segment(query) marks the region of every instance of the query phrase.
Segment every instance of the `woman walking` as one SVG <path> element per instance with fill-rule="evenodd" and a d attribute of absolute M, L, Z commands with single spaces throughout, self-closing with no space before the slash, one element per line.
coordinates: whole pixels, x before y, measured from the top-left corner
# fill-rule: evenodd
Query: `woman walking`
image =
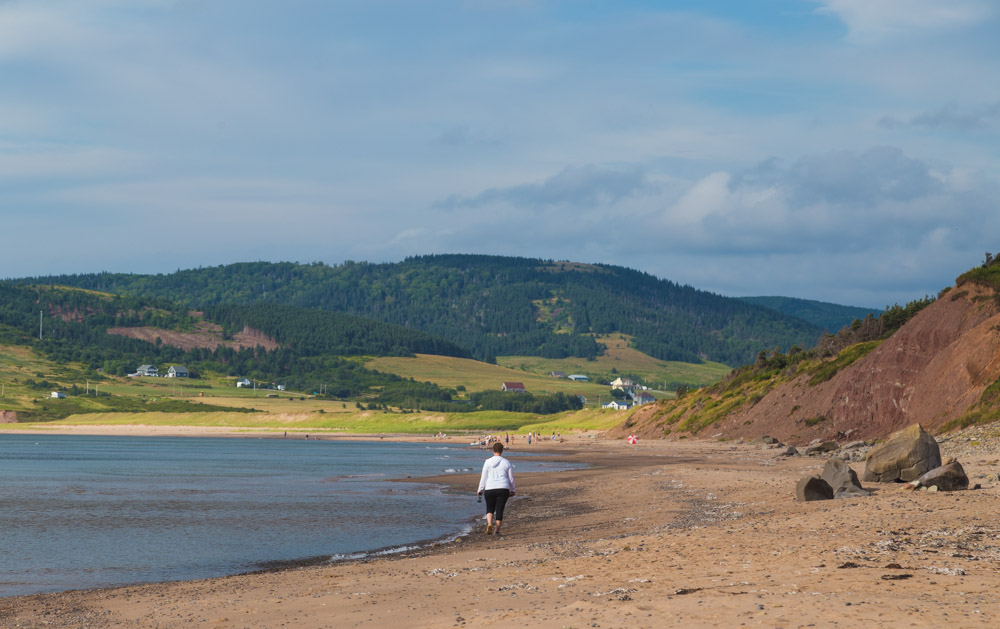
<path fill-rule="evenodd" d="M 500 529 L 503 517 L 503 512 L 508 498 L 516 494 L 512 464 L 501 455 L 504 449 L 503 443 L 496 442 L 493 447 L 494 456 L 487 460 L 484 464 L 477 493 L 485 495 L 487 511 L 486 516 L 487 523 L 486 534 L 500 534 Z"/>

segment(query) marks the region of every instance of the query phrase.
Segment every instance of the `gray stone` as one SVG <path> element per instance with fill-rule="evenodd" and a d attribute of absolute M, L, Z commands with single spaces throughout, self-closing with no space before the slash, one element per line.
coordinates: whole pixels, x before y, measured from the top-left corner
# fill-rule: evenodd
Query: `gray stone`
<path fill-rule="evenodd" d="M 874 448 L 869 452 L 864 473 L 862 477 L 865 482 L 906 482 L 917 479 L 926 472 L 941 466 L 940 448 L 933 437 L 917 424 L 892 434 L 886 442 Z"/>
<path fill-rule="evenodd" d="M 806 449 L 805 454 L 810 456 L 820 454 L 837 450 L 839 447 L 835 441 L 824 441 L 817 444 L 811 445 Z"/>
<path fill-rule="evenodd" d="M 851 485 L 849 486 L 843 487 L 836 491 L 834 497 L 836 499 L 843 499 L 872 496 L 872 491 Z"/>
<path fill-rule="evenodd" d="M 969 479 L 964 470 L 958 461 L 952 460 L 950 462 L 927 472 L 917 479 L 921 486 L 934 487 L 942 491 L 947 491 L 966 490 L 969 486 Z"/>
<path fill-rule="evenodd" d="M 765 435 L 761 437 L 761 441 L 765 444 L 776 444 L 778 443 L 778 439 L 770 436 Z"/>
<path fill-rule="evenodd" d="M 788 446 L 780 451 L 779 450 L 778 456 L 795 456 L 799 454 L 797 450 L 794 446 Z"/>
<path fill-rule="evenodd" d="M 796 486 L 796 499 L 801 502 L 833 499 L 834 495 L 832 487 L 824 480 L 817 476 L 807 476 L 799 480 Z"/>
<path fill-rule="evenodd" d="M 846 444 L 841 448 L 844 450 L 852 450 L 862 448 L 866 446 L 866 441 L 853 441 Z"/>
<path fill-rule="evenodd" d="M 850 467 L 846 461 L 840 458 L 830 458 L 825 465 L 821 477 L 825 481 L 831 486 L 835 494 L 850 487 L 858 489 L 863 489 L 855 471 Z"/>

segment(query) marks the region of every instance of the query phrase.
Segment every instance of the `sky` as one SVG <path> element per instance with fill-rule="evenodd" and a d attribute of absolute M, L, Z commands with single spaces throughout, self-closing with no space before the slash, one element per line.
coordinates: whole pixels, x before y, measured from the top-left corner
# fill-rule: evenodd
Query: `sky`
<path fill-rule="evenodd" d="M 936 294 L 1000 246 L 1000 3 L 987 0 L 382 0 L 0 0 L 0 278 L 100 271 L 158 273 L 244 261 L 390 262 L 432 253 L 479 253 L 622 265 L 723 295 L 780 295 L 877 308 Z"/>

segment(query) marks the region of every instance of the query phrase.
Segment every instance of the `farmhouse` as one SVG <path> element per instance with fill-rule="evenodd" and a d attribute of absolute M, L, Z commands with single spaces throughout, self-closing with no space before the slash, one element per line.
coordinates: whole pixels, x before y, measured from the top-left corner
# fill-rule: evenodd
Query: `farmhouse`
<path fill-rule="evenodd" d="M 170 366 L 166 375 L 169 377 L 185 378 L 189 377 L 189 373 L 186 367 L 181 365 Z"/>
<path fill-rule="evenodd" d="M 147 364 L 145 365 L 141 365 L 137 370 L 137 375 L 142 376 L 147 376 L 154 377 L 158 376 L 158 372 L 156 367 L 153 365 Z"/>
<path fill-rule="evenodd" d="M 244 377 L 236 381 L 236 388 L 248 388 L 252 386 L 252 384 L 250 380 Z"/>
<path fill-rule="evenodd" d="M 656 400 L 654 396 L 644 391 L 633 391 L 631 396 L 636 405 L 640 405 L 655 402 Z"/>
<path fill-rule="evenodd" d="M 625 401 L 619 401 L 615 400 L 602 406 L 606 409 L 623 410 L 627 410 L 631 407 L 630 403 Z"/>
<path fill-rule="evenodd" d="M 526 389 L 523 383 L 519 382 L 503 382 L 502 385 L 501 390 L 505 392 L 525 393 Z"/>
<path fill-rule="evenodd" d="M 56 391 L 52 391 L 54 392 L 51 392 L 51 398 L 56 399 L 62 399 L 66 398 L 66 397 L 65 393 Z"/>
<path fill-rule="evenodd" d="M 636 387 L 636 383 L 629 378 L 624 378 L 620 377 L 611 382 L 611 387 L 614 389 L 619 389 L 625 391 L 629 391 Z"/>

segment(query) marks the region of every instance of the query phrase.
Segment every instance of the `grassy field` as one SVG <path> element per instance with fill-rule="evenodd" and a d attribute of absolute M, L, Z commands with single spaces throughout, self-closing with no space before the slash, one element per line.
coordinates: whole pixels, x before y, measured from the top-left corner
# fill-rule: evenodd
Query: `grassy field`
<path fill-rule="evenodd" d="M 218 412 L 196 413 L 86 413 L 51 422 L 15 425 L 18 429 L 43 431 L 52 430 L 64 425 L 135 425 L 158 426 L 201 426 L 240 429 L 326 433 L 397 434 L 434 434 L 441 432 L 452 434 L 477 434 L 503 432 L 522 434 L 533 431 L 545 434 L 555 431 L 563 433 L 592 430 L 605 430 L 620 424 L 626 413 L 593 409 L 548 416 L 493 411 L 472 413 L 412 413 L 408 414 L 351 410 L 339 413 L 313 412 L 286 413 L 268 412 L 250 414 Z"/>
<path fill-rule="evenodd" d="M 717 382 L 730 372 L 732 368 L 719 363 L 696 364 L 662 361 L 650 357 L 628 346 L 630 337 L 619 335 L 597 337 L 598 342 L 605 344 L 608 348 L 605 354 L 592 361 L 580 358 L 557 359 L 523 356 L 498 357 L 498 366 L 467 359 L 425 355 L 419 355 L 415 358 L 376 358 L 365 363 L 367 367 L 421 381 L 427 381 L 449 388 L 463 386 L 470 391 L 499 389 L 503 381 L 521 381 L 531 393 L 559 392 L 585 395 L 590 403 L 596 404 L 599 396 L 607 400 L 608 386 L 596 384 L 596 379 L 609 382 L 619 376 L 628 374 L 650 387 L 658 398 L 672 396 L 663 391 L 664 385 L 683 383 L 689 386 L 703 386 Z M 584 383 L 548 376 L 553 371 L 589 375 L 592 382 Z"/>
<path fill-rule="evenodd" d="M 593 379 L 613 380 L 620 375 L 629 375 L 640 380 L 645 385 L 658 390 L 671 383 L 681 383 L 691 386 L 704 386 L 717 382 L 732 370 L 729 366 L 719 363 L 706 362 L 702 364 L 662 361 L 651 357 L 629 346 L 631 336 L 614 334 L 596 337 L 596 341 L 605 345 L 607 349 L 604 354 L 591 361 L 581 358 L 553 359 L 525 356 L 515 356 L 497 357 L 498 364 L 509 369 L 545 375 L 554 371 L 563 371 L 569 374 L 587 374 Z"/>
<path fill-rule="evenodd" d="M 596 401 L 599 394 L 607 397 L 609 386 L 557 378 L 543 374 L 509 368 L 468 359 L 428 355 L 419 355 L 415 358 L 384 357 L 368 361 L 365 366 L 370 368 L 423 382 L 428 381 L 443 387 L 454 388 L 462 385 L 469 391 L 499 390 L 503 382 L 515 381 L 523 383 L 528 391 L 534 393 L 549 393 L 560 392 L 583 395 Z"/>
<path fill-rule="evenodd" d="M 605 430 L 619 424 L 628 413 L 599 409 L 596 403 L 608 400 L 608 386 L 553 378 L 546 374 L 553 369 L 595 374 L 569 361 L 544 361 L 534 358 L 536 372 L 520 365 L 516 369 L 469 360 L 435 356 L 419 356 L 415 358 L 381 358 L 367 362 L 369 367 L 452 388 L 463 386 L 469 391 L 498 389 L 503 381 L 520 381 L 533 393 L 562 392 L 587 396 L 589 406 L 582 411 L 545 416 L 494 411 L 471 413 L 407 413 L 359 410 L 353 402 L 322 400 L 303 393 L 235 388 L 233 378 L 208 377 L 195 380 L 159 378 L 121 378 L 89 373 L 79 364 L 57 364 L 33 353 L 28 347 L 0 345 L 0 410 L 20 411 L 21 419 L 34 416 L 37 420 L 67 417 L 60 420 L 17 425 L 19 429 L 42 430 L 64 424 L 123 425 L 210 426 L 252 430 L 412 434 L 512 432 L 569 432 L 583 430 Z M 609 340 L 610 354 L 592 363 L 580 361 L 580 366 L 616 364 L 646 365 L 651 359 Z M 69 392 L 75 384 L 79 392 L 64 399 L 52 399 L 50 393 L 57 390 Z M 649 365 L 668 366 L 672 364 L 655 361 Z"/>

